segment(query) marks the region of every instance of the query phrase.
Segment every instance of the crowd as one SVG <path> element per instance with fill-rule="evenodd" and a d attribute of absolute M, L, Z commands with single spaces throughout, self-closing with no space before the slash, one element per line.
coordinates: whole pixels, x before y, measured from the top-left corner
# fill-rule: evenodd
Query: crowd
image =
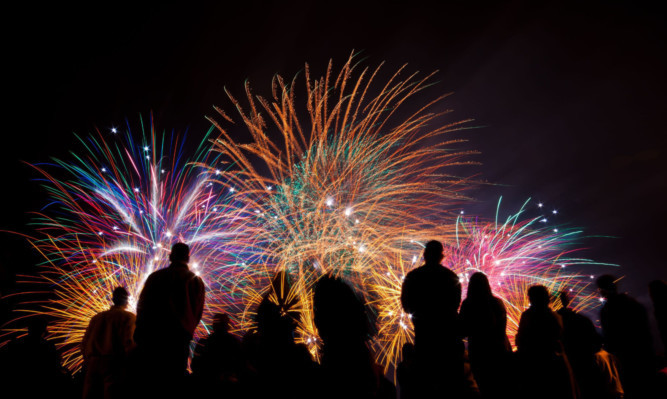
<path fill-rule="evenodd" d="M 408 273 L 402 286 L 401 301 L 404 311 L 412 316 L 415 344 L 405 344 L 396 371 L 397 385 L 388 379 L 376 363 L 368 342 L 373 333 L 363 298 L 341 279 L 326 274 L 313 286 L 313 314 L 321 345 L 316 363 L 305 345 L 294 342 L 296 324 L 288 309 L 296 307 L 289 294 L 289 276 L 279 272 L 272 281 L 273 287 L 256 309 L 256 328 L 239 339 L 230 332 L 230 318 L 224 314 L 216 314 L 210 335 L 197 343 L 190 363 L 191 342 L 205 305 L 205 287 L 201 279 L 188 269 L 189 247 L 181 242 L 172 246 L 170 266 L 150 274 L 138 299 L 136 316 L 127 310 L 128 294 L 122 286 L 113 290 L 111 308 L 91 318 L 81 345 L 85 365 L 76 385 L 61 369 L 61 360 L 52 343 L 46 340 L 47 323 L 39 317 L 32 317 L 28 334 L 2 349 L 2 391 L 18 393 L 16 397 L 151 398 L 179 398 L 197 395 L 225 398 L 480 398 L 637 399 L 666 397 L 667 370 L 654 354 L 647 310 L 633 298 L 618 291 L 615 278 L 607 274 L 596 279 L 604 303 L 600 311 L 601 336 L 590 319 L 571 309 L 568 292 L 551 293 L 540 284 L 526 290 L 530 305 L 521 315 L 516 341 L 517 351 L 513 352 L 507 336 L 507 314 L 503 301 L 494 296 L 486 275 L 478 272 L 471 276 L 464 301 L 459 276 L 441 264 L 444 246 L 436 240 L 425 245 L 424 264 Z M 667 346 L 667 283 L 655 280 L 649 287 L 661 339 Z M 554 312 L 550 304 L 557 294 L 563 307 Z"/>

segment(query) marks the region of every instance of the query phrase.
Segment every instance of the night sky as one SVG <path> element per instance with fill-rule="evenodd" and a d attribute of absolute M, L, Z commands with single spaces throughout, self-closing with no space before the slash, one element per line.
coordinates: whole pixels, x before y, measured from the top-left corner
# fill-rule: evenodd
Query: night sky
<path fill-rule="evenodd" d="M 244 80 L 249 79 L 256 93 L 270 96 L 270 82 L 274 72 L 290 78 L 308 62 L 315 76 L 324 73 L 329 58 L 339 67 L 354 48 L 371 68 L 384 60 L 389 71 L 408 63 L 408 71 L 438 71 L 437 84 L 426 96 L 454 92 L 441 106 L 452 109 L 451 121 L 472 118 L 474 129 L 456 134 L 470 141 L 459 147 L 482 152 L 470 159 L 482 163 L 461 172 L 489 182 L 469 192 L 477 200 L 464 210 L 492 218 L 498 197 L 503 195 L 503 209 L 510 213 L 530 196 L 559 212 L 554 223 L 582 227 L 587 235 L 615 237 L 585 239 L 587 257 L 622 265 L 623 288 L 646 302 L 646 283 L 655 278 L 667 279 L 664 261 L 667 181 L 665 119 L 667 88 L 666 28 L 664 12 L 643 1 L 563 1 L 548 5 L 530 1 L 501 2 L 453 1 L 428 4 L 412 1 L 330 3 L 319 6 L 282 1 L 269 6 L 247 1 L 204 6 L 151 5 L 124 7 L 117 4 L 85 8 L 62 5 L 14 7 L 3 11 L 4 120 L 1 168 L 5 184 L 0 229 L 30 233 L 28 212 L 40 209 L 48 200 L 34 179 L 39 176 L 22 162 L 46 162 L 50 157 L 67 158 L 70 150 L 81 152 L 72 135 L 125 126 L 126 118 L 135 127 L 140 116 L 153 112 L 159 129 L 187 131 L 191 140 L 202 137 L 209 126 L 204 115 L 214 115 L 213 105 L 233 109 L 222 88 L 241 95 Z M 1 290 L 13 291 L 12 274 L 30 267 L 37 259 L 19 238 L 3 233 Z"/>

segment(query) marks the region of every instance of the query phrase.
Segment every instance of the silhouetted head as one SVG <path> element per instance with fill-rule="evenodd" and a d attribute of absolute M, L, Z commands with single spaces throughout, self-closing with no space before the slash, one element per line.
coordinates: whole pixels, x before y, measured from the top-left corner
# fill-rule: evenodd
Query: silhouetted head
<path fill-rule="evenodd" d="M 213 326 L 213 331 L 217 333 L 217 332 L 224 333 L 228 332 L 230 328 L 230 320 L 229 316 L 225 313 L 218 313 L 214 315 Z"/>
<path fill-rule="evenodd" d="M 559 297 L 561 301 L 563 308 L 567 308 L 571 302 L 570 299 L 569 294 L 566 290 L 562 290 L 559 294 Z"/>
<path fill-rule="evenodd" d="M 534 285 L 528 289 L 527 293 L 531 306 L 535 308 L 548 307 L 550 300 L 550 296 L 548 291 L 546 287 L 542 285 Z"/>
<path fill-rule="evenodd" d="M 178 242 L 172 246 L 171 252 L 169 256 L 169 260 L 173 263 L 188 263 L 189 260 L 190 250 L 188 245 L 184 243 Z"/>
<path fill-rule="evenodd" d="M 492 297 L 492 291 L 487 277 L 484 273 L 480 272 L 475 272 L 470 278 L 468 285 L 467 298 L 472 299 L 487 299 Z"/>
<path fill-rule="evenodd" d="M 112 294 L 112 301 L 114 305 L 124 307 L 127 305 L 129 297 L 129 293 L 127 291 L 124 287 L 118 287 L 116 288 L 115 288 Z"/>
<path fill-rule="evenodd" d="M 318 280 L 314 287 L 314 297 L 313 301 L 314 311 L 314 322 L 325 345 L 335 344 L 356 343 L 362 342 L 369 338 L 370 328 L 365 312 L 364 301 L 356 294 L 352 288 L 339 278 L 329 275 L 325 275 Z"/>
<path fill-rule="evenodd" d="M 606 298 L 617 293 L 616 278 L 612 275 L 606 274 L 597 278 L 596 283 L 599 290 L 602 296 Z"/>
<path fill-rule="evenodd" d="M 257 329 L 264 343 L 274 343 L 289 344 L 294 342 L 293 337 L 296 327 L 296 323 L 292 317 L 287 313 L 282 311 L 280 306 L 272 302 L 267 294 L 258 307 L 256 315 Z"/>
<path fill-rule="evenodd" d="M 28 324 L 28 336 L 34 339 L 39 339 L 43 338 L 47 331 L 48 322 L 44 317 L 38 316 L 29 319 Z"/>
<path fill-rule="evenodd" d="M 443 245 L 440 241 L 434 240 L 430 240 L 432 241 L 427 242 L 425 246 L 423 255 L 424 259 L 427 264 L 440 264 L 440 263 L 444 257 L 444 249 Z"/>

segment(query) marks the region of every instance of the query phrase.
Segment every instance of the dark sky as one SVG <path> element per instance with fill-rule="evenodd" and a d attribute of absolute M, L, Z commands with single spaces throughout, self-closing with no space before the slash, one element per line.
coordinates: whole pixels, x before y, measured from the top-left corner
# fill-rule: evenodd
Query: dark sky
<path fill-rule="evenodd" d="M 331 3 L 320 5 L 282 1 L 270 5 L 249 1 L 200 6 L 154 5 L 76 7 L 63 5 L 13 7 L 4 11 L 3 81 L 4 121 L 1 167 L 5 185 L 0 229 L 27 231 L 28 212 L 39 209 L 47 199 L 33 179 L 38 176 L 20 161 L 41 162 L 52 156 L 66 158 L 74 145 L 73 132 L 84 134 L 138 120 L 138 115 L 153 111 L 159 128 L 190 132 L 192 138 L 205 133 L 214 104 L 231 109 L 222 86 L 238 93 L 248 78 L 257 92 L 269 95 L 270 79 L 275 72 L 291 78 L 308 61 L 314 71 L 323 72 L 330 57 L 340 66 L 352 49 L 363 51 L 368 67 L 385 60 L 389 70 L 409 62 L 409 70 L 439 71 L 437 93 L 455 92 L 445 104 L 454 110 L 454 119 L 474 118 L 477 128 L 461 134 L 470 140 L 464 148 L 480 150 L 479 165 L 467 171 L 498 185 L 482 187 L 473 193 L 479 201 L 468 209 L 491 217 L 500 194 L 508 211 L 516 208 L 525 198 L 532 197 L 559 211 L 557 223 L 582 226 L 587 234 L 613 236 L 617 238 L 586 240 L 590 255 L 601 261 L 619 263 L 628 277 L 623 286 L 637 296 L 645 296 L 646 283 L 655 278 L 667 279 L 664 257 L 667 181 L 665 125 L 664 111 L 667 103 L 665 14 L 645 1 L 565 1 L 536 5 L 534 1 L 499 1 L 488 3 L 470 0 L 429 3 L 402 1 Z M 17 239 L 4 235 L 1 263 L 6 268 L 33 262 Z"/>

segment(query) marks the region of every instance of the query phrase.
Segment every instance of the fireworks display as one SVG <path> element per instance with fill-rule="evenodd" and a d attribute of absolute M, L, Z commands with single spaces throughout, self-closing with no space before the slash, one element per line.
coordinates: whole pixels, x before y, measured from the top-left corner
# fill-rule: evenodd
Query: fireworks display
<path fill-rule="evenodd" d="M 555 296 L 558 292 L 566 290 L 577 300 L 572 303 L 574 311 L 586 311 L 599 304 L 599 297 L 594 289 L 589 289 L 594 277 L 589 266 L 615 266 L 576 256 L 582 249 L 575 246 L 583 239 L 581 230 L 569 228 L 555 228 L 548 225 L 545 216 L 525 217 L 526 209 L 530 202 L 526 201 L 516 214 L 511 214 L 504 221 L 497 219 L 493 222 L 481 222 L 475 219 L 460 217 L 457 223 L 457 240 L 447 252 L 447 259 L 443 262 L 459 274 L 465 291 L 469 277 L 476 272 L 482 272 L 487 275 L 495 295 L 503 299 L 508 315 L 507 332 L 513 346 L 521 314 L 529 305 L 525 292 L 530 286 L 538 284 L 546 286 L 550 293 Z M 561 306 L 559 300 L 554 303 L 555 309 Z"/>
<path fill-rule="evenodd" d="M 275 76 L 271 99 L 252 95 L 248 84 L 244 101 L 229 96 L 252 140 L 243 144 L 236 139 L 234 119 L 218 108 L 218 115 L 209 119 L 214 125 L 191 157 L 176 134 L 158 133 L 142 124 L 140 133 L 115 130 L 79 140 L 88 151 L 72 161 L 55 160 L 51 166 L 35 165 L 53 202 L 35 216 L 35 236 L 29 240 L 45 259 L 40 276 L 51 285 L 57 298 L 39 309 L 56 318 L 49 330 L 63 352 L 66 366 L 73 371 L 82 365 L 78 346 L 91 316 L 108 308 L 112 288 L 125 285 L 130 293 L 132 308 L 149 273 L 167 266 L 170 245 L 179 240 L 191 246 L 191 268 L 202 277 L 207 288 L 205 315 L 195 335 L 204 336 L 215 312 L 230 313 L 239 334 L 253 326 L 256 307 L 266 296 L 297 320 L 297 341 L 306 344 L 316 359 L 321 344 L 313 321 L 312 286 L 326 272 L 341 277 L 364 296 L 377 331 L 371 342 L 378 362 L 388 373 L 398 364 L 402 345 L 413 338 L 410 316 L 402 311 L 399 297 L 404 276 L 420 263 L 424 243 L 434 238 L 445 242 L 445 264 L 459 274 L 465 290 L 468 277 L 477 270 L 487 274 L 496 295 L 504 300 L 508 313 L 508 333 L 513 339 L 521 312 L 526 308 L 525 289 L 532 284 L 544 284 L 553 292 L 564 289 L 575 292 L 577 309 L 589 309 L 599 301 L 586 289 L 591 277 L 581 274 L 582 267 L 596 263 L 572 256 L 580 231 L 551 229 L 538 218 L 523 218 L 524 207 L 504 221 L 463 217 L 456 211 L 467 200 L 463 191 L 472 180 L 455 176 L 454 167 L 470 163 L 469 152 L 456 150 L 459 140 L 451 134 L 466 127 L 466 121 L 445 122 L 449 111 L 443 108 L 444 95 L 421 104 L 418 95 L 430 85 L 431 75 L 406 74 L 404 67 L 382 80 L 384 70 L 359 67 L 352 56 L 336 75 L 330 63 L 324 78 L 312 79 L 307 65 L 303 81 Z"/>
<path fill-rule="evenodd" d="M 457 141 L 450 133 L 463 127 L 465 122 L 442 123 L 448 111 L 443 110 L 441 97 L 415 108 L 410 100 L 428 86 L 430 76 L 406 75 L 402 68 L 386 81 L 375 85 L 381 69 L 357 71 L 351 57 L 338 74 L 333 74 L 330 63 L 326 76 L 313 80 L 306 65 L 304 98 L 298 97 L 299 85 L 297 78 L 287 83 L 279 76 L 274 79 L 272 99 L 255 97 L 246 85 L 248 109 L 244 110 L 241 102 L 229 95 L 253 138 L 251 144 L 238 143 L 221 124 L 213 120 L 221 135 L 214 143 L 214 148 L 225 159 L 237 166 L 224 171 L 220 178 L 237 189 L 237 195 L 255 210 L 257 224 L 261 224 L 257 239 L 267 251 L 267 262 L 257 269 L 258 274 L 285 271 L 294 281 L 292 287 L 301 304 L 307 304 L 312 286 L 319 276 L 329 273 L 342 277 L 363 294 L 377 277 L 377 273 L 398 259 L 411 258 L 421 252 L 419 243 L 435 237 L 453 237 L 455 215 L 451 208 L 465 199 L 461 193 L 468 181 L 451 175 L 452 167 L 467 162 L 466 153 L 452 149 Z M 310 343 L 313 353 L 317 336 L 308 312 L 300 316 L 300 341 Z M 232 120 L 224 112 L 219 113 L 224 120 Z"/>
<path fill-rule="evenodd" d="M 118 286 L 125 286 L 130 294 L 130 307 L 133 311 L 144 282 L 150 273 L 169 264 L 168 256 L 172 242 L 186 241 L 192 248 L 191 269 L 203 278 L 207 291 L 205 314 L 196 334 L 205 334 L 213 313 L 223 311 L 236 315 L 241 296 L 236 285 L 244 282 L 244 259 L 248 258 L 247 234 L 239 214 L 244 208 L 233 203 L 229 193 L 221 189 L 212 177 L 217 173 L 199 165 L 216 163 L 206 147 L 199 147 L 192 162 L 184 158 L 185 147 L 175 134 L 156 133 L 151 122 L 149 127 L 142 126 L 140 134 L 130 132 L 99 134 L 79 141 L 89 150 L 84 156 L 75 156 L 75 162 L 56 160 L 51 165 L 34 166 L 43 175 L 43 185 L 53 201 L 34 219 L 37 237 L 29 240 L 45 259 L 41 275 L 52 287 L 57 298 L 44 306 L 43 310 L 56 319 L 49 328 L 52 337 L 60 343 L 65 365 L 72 370 L 79 369 L 82 359 L 78 347 L 90 318 L 98 312 L 109 309 L 111 291 Z"/>
<path fill-rule="evenodd" d="M 306 112 L 299 112 L 298 84 L 295 79 L 288 84 L 280 77 L 275 78 L 272 99 L 254 97 L 247 85 L 247 111 L 236 98 L 230 97 L 253 138 L 252 143 L 238 143 L 220 124 L 213 120 L 221 135 L 213 147 L 226 159 L 240 167 L 223 173 L 224 180 L 234 184 L 255 210 L 257 221 L 263 225 L 257 238 L 268 251 L 260 272 L 266 274 L 265 281 L 278 270 L 292 276 L 291 294 L 305 311 L 300 314 L 300 341 L 308 344 L 315 355 L 317 348 L 317 333 L 312 326 L 311 287 L 318 277 L 328 272 L 343 278 L 365 296 L 378 331 L 373 341 L 377 361 L 388 371 L 396 366 L 403 343 L 413 341 L 411 316 L 401 311 L 400 296 L 402 281 L 407 272 L 421 263 L 422 244 L 435 238 L 447 243 L 446 264 L 460 276 L 465 290 L 468 277 L 475 271 L 487 272 L 496 292 L 504 301 L 508 310 L 508 332 L 513 342 L 521 312 L 526 308 L 525 291 L 532 284 L 545 284 L 551 291 L 567 289 L 577 293 L 578 309 L 586 309 L 596 304 L 597 299 L 586 289 L 591 277 L 575 272 L 581 266 L 596 263 L 570 256 L 580 231 L 551 229 L 542 223 L 542 217 L 522 220 L 523 208 L 504 222 L 487 223 L 454 215 L 453 209 L 465 199 L 461 193 L 469 181 L 448 174 L 449 167 L 467 162 L 466 153 L 451 150 L 457 140 L 450 140 L 447 134 L 464 126 L 464 122 L 439 124 L 442 114 L 431 109 L 441 109 L 440 97 L 411 113 L 401 113 L 401 107 L 426 86 L 429 78 L 411 75 L 399 80 L 400 70 L 384 83 L 379 94 L 373 95 L 372 83 L 380 71 L 364 69 L 356 74 L 350 59 L 338 75 L 333 76 L 331 66 L 323 78 L 312 80 L 306 67 Z M 230 121 L 230 117 L 220 110 L 221 118 Z"/>
<path fill-rule="evenodd" d="M 528 288 L 533 285 L 545 285 L 554 298 L 558 292 L 565 290 L 571 293 L 571 297 L 576 298 L 571 305 L 575 311 L 590 311 L 601 303 L 591 286 L 594 276 L 585 272 L 588 266 L 613 266 L 574 256 L 580 249 L 575 246 L 582 237 L 582 231 L 574 229 L 560 229 L 547 226 L 544 216 L 525 217 L 528 201 L 514 214 L 510 214 L 504 221 L 496 217 L 496 221 L 482 221 L 477 218 L 460 216 L 456 222 L 456 238 L 445 243 L 445 258 L 442 263 L 457 273 L 462 284 L 463 298 L 465 298 L 469 277 L 476 272 L 482 272 L 487 275 L 494 294 L 504 302 L 507 312 L 507 333 L 513 346 L 522 312 L 528 308 L 529 304 L 526 294 Z M 416 262 L 416 256 L 408 267 L 401 258 L 379 270 L 369 290 L 375 297 L 374 304 L 378 309 L 378 335 L 376 339 L 378 361 L 387 369 L 397 365 L 403 343 L 412 341 L 413 333 L 409 315 L 404 313 L 401 306 L 400 297 L 403 278 Z M 555 310 L 561 306 L 560 300 L 553 303 Z"/>

